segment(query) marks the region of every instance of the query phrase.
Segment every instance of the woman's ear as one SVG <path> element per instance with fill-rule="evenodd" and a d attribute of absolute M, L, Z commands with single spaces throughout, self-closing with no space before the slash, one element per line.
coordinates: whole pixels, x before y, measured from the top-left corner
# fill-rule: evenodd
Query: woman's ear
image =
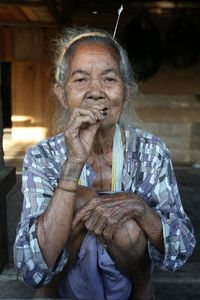
<path fill-rule="evenodd" d="M 65 108 L 67 108 L 67 104 L 65 95 L 64 91 L 61 86 L 57 83 L 54 85 L 54 91 L 57 97 L 61 103 Z"/>

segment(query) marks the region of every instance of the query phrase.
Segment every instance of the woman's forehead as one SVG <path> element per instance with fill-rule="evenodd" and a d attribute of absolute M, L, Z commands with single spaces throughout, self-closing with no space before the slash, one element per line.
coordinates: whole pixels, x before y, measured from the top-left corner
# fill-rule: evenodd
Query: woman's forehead
<path fill-rule="evenodd" d="M 107 43 L 101 42 L 87 41 L 87 42 L 79 44 L 80 45 L 76 46 L 71 56 L 71 58 L 70 60 L 73 65 L 74 61 L 85 59 L 91 60 L 94 59 L 98 60 L 98 58 L 101 59 L 104 57 L 107 59 L 110 59 L 110 61 L 115 61 L 115 63 L 119 64 L 119 56 L 116 50 L 109 45 L 105 44 Z"/>

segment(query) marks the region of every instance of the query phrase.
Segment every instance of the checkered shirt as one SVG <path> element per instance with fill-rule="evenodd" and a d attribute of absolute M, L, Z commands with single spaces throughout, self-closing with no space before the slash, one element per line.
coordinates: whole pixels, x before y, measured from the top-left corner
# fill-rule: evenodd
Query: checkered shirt
<path fill-rule="evenodd" d="M 164 254 L 160 253 L 150 241 L 148 241 L 149 254 L 153 265 L 161 269 L 169 271 L 174 271 L 183 265 L 187 258 L 192 254 L 195 244 L 195 239 L 192 224 L 183 209 L 173 169 L 168 150 L 160 138 L 139 129 L 128 127 L 129 137 L 129 142 L 126 148 L 122 178 L 123 191 L 138 193 L 152 209 L 154 209 L 161 218 L 163 229 L 163 234 L 165 250 Z M 66 149 L 63 132 L 45 140 L 30 148 L 25 156 L 23 168 L 23 181 L 22 188 L 24 195 L 24 199 L 21 220 L 18 225 L 16 239 L 14 247 L 14 257 L 16 266 L 19 273 L 27 284 L 35 287 L 39 287 L 48 284 L 54 275 L 62 270 L 68 259 L 67 249 L 63 251 L 57 261 L 53 271 L 49 270 L 42 256 L 36 233 L 36 223 L 37 219 L 46 209 L 53 195 L 55 189 L 58 183 L 61 172 L 61 168 L 66 159 Z M 89 187 L 92 188 L 95 177 L 95 173 L 91 166 L 87 164 L 87 176 Z"/>

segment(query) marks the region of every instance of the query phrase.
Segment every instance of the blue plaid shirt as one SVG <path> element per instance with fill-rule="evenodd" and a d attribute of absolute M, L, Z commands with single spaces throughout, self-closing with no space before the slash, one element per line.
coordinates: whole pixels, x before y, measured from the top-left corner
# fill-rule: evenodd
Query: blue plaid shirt
<path fill-rule="evenodd" d="M 161 269 L 169 271 L 174 271 L 182 266 L 187 259 L 192 254 L 195 244 L 195 239 L 192 225 L 188 217 L 185 213 L 183 209 L 169 153 L 164 143 L 157 137 L 138 129 L 128 127 L 129 137 L 126 148 L 122 180 L 123 190 L 136 193 L 142 197 L 150 207 L 154 209 L 161 218 L 163 229 L 163 235 L 165 250 L 164 254 L 160 253 L 150 241 L 148 242 L 149 250 L 149 254 L 153 264 Z M 64 249 L 58 260 L 53 272 L 49 270 L 42 256 L 36 234 L 36 223 L 37 219 L 44 211 L 47 207 L 52 197 L 61 173 L 61 168 L 66 159 L 66 148 L 63 133 L 47 139 L 30 148 L 25 157 L 23 169 L 23 184 L 22 188 L 24 195 L 24 200 L 20 223 L 18 224 L 17 233 L 14 249 L 15 263 L 19 273 L 27 284 L 36 287 L 42 286 L 49 283 L 53 276 L 62 270 L 68 259 L 68 253 Z M 87 174 L 89 186 L 92 188 L 95 177 L 95 173 L 91 166 L 87 164 Z"/>

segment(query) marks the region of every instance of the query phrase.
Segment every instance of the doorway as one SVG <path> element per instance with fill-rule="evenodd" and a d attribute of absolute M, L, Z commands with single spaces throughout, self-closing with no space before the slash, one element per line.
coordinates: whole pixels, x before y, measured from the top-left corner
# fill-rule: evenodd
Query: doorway
<path fill-rule="evenodd" d="M 11 89 L 11 63 L 9 62 L 1 62 L 1 66 L 0 70 L 1 74 L 0 73 L 1 81 L 1 92 L 2 102 L 3 122 L 3 128 L 10 128 L 12 127 L 11 116 L 12 112 Z"/>

